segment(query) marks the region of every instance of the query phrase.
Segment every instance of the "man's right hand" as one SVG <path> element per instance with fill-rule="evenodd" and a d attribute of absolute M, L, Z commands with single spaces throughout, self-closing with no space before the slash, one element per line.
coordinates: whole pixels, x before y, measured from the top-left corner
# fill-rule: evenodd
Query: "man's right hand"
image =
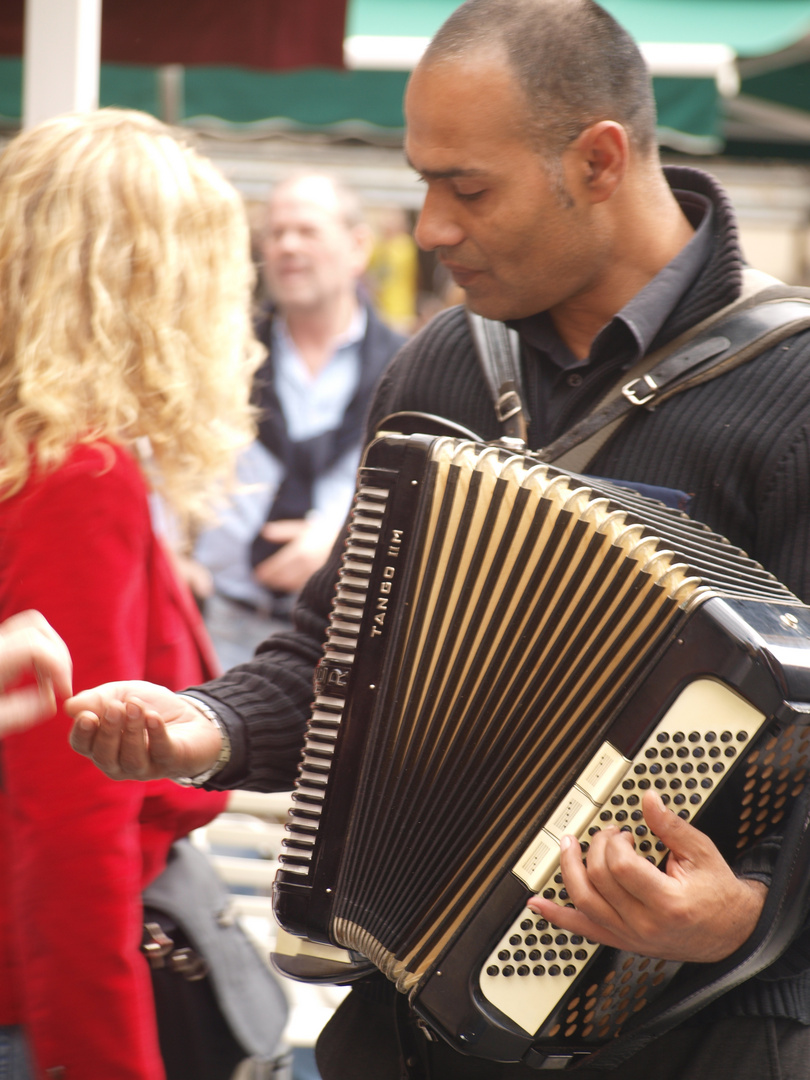
<path fill-rule="evenodd" d="M 222 741 L 218 728 L 187 700 L 162 687 L 142 681 L 108 683 L 75 695 L 64 704 L 65 711 L 75 720 L 70 739 L 73 749 L 92 760 L 111 779 L 148 779 L 194 777 L 214 765 L 220 753 Z"/>

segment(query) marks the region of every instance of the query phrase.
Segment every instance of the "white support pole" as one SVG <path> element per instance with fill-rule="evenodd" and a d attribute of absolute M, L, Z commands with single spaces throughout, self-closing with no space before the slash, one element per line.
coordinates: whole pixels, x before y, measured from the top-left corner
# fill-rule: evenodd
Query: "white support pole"
<path fill-rule="evenodd" d="M 98 108 L 102 0 L 26 0 L 24 38 L 23 124 L 26 128 L 52 116 L 67 112 Z"/>

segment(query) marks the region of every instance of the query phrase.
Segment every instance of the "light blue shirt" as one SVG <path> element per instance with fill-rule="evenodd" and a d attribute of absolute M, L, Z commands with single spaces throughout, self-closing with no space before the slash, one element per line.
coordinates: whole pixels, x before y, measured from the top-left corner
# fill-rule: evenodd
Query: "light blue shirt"
<path fill-rule="evenodd" d="M 240 455 L 237 464 L 237 487 L 227 506 L 220 512 L 218 524 L 200 534 L 193 554 L 212 574 L 216 591 L 227 598 L 245 601 L 270 612 L 272 597 L 254 578 L 250 560 L 250 545 L 265 522 L 283 476 L 282 464 L 257 439 Z M 282 318 L 275 318 L 272 329 L 275 388 L 292 441 L 314 437 L 338 426 L 358 387 L 360 376 L 360 347 L 366 332 L 367 314 L 361 306 L 346 333 L 336 340 L 331 358 L 314 378 L 299 354 Z M 323 521 L 325 529 L 337 530 L 345 519 L 354 494 L 356 472 L 362 448 L 359 437 L 357 446 L 340 457 L 329 470 L 314 480 L 312 516 Z"/>

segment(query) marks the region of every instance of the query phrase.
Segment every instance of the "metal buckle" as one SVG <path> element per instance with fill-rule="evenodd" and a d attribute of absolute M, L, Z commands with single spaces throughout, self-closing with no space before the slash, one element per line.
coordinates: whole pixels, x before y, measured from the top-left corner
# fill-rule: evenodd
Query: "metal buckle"
<path fill-rule="evenodd" d="M 622 394 L 634 405 L 640 406 L 648 403 L 654 396 L 659 387 L 653 378 L 649 375 L 645 374 L 636 379 L 629 382 L 622 387 Z M 644 384 L 648 391 L 645 396 L 639 397 L 637 393 L 640 384 Z"/>
<path fill-rule="evenodd" d="M 152 968 L 157 969 L 165 967 L 167 955 L 173 951 L 174 943 L 165 933 L 158 922 L 148 922 L 143 925 L 151 940 L 142 944 L 142 948 L 147 957 Z"/>
<path fill-rule="evenodd" d="M 189 947 L 183 947 L 174 951 L 169 958 L 169 965 L 171 970 L 181 975 L 188 981 L 198 981 L 206 977 L 208 970 L 208 966 L 205 960 L 193 949 Z"/>
<path fill-rule="evenodd" d="M 496 414 L 499 421 L 502 422 L 519 413 L 522 407 L 519 395 L 514 391 L 508 391 L 500 396 L 496 404 Z"/>

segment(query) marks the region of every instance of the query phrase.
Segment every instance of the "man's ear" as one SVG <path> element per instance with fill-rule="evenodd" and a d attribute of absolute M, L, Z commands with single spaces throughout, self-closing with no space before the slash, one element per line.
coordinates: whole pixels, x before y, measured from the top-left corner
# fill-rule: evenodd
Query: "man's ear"
<path fill-rule="evenodd" d="M 588 201 L 596 203 L 608 200 L 619 186 L 628 166 L 630 151 L 629 139 L 625 127 L 614 121 L 604 120 L 585 128 L 569 148 L 575 156 L 575 169 L 581 192 Z"/>

